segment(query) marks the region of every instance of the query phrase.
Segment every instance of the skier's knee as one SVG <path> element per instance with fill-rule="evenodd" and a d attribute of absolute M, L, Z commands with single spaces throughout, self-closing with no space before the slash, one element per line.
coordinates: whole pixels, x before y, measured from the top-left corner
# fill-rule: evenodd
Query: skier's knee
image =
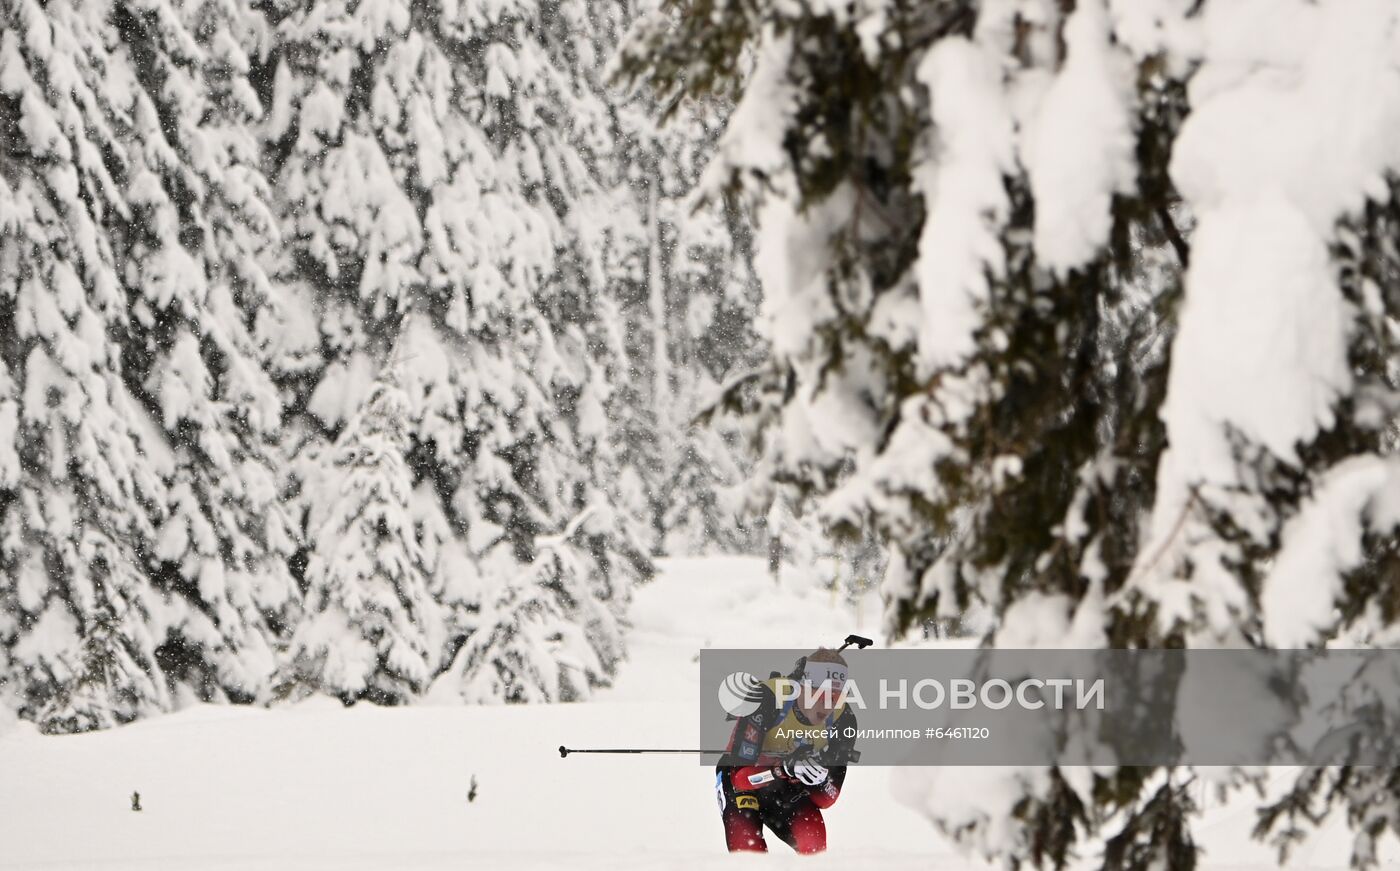
<path fill-rule="evenodd" d="M 752 837 L 743 837 L 731 840 L 728 845 L 730 853 L 745 852 L 767 852 L 767 846 L 765 841 L 761 836 L 756 838 Z"/>
<path fill-rule="evenodd" d="M 723 815 L 727 849 L 731 852 L 767 852 L 767 846 L 762 833 L 762 825 L 755 814 L 732 811 Z"/>
<path fill-rule="evenodd" d="M 824 821 L 819 811 L 814 808 L 808 808 L 798 814 L 793 821 L 791 831 L 791 845 L 798 854 L 810 854 L 822 852 L 826 849 L 826 834 Z"/>

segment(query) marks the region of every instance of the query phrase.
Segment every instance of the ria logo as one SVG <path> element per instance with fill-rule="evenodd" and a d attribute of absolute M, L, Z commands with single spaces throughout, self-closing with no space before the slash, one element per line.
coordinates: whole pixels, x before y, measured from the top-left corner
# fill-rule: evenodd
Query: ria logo
<path fill-rule="evenodd" d="M 763 696 L 764 684 L 759 678 L 752 674 L 744 672 L 734 672 L 726 677 L 719 686 L 718 695 L 719 702 L 726 712 L 737 718 L 745 717 L 755 712 L 759 707 Z"/>

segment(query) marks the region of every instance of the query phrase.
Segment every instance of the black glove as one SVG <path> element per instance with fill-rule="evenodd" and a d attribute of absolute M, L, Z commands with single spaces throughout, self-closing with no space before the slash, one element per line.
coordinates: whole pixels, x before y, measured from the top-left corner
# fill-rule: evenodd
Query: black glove
<path fill-rule="evenodd" d="M 829 776 L 828 769 L 812 759 L 804 757 L 799 759 L 789 759 L 784 761 L 780 768 L 780 776 L 788 780 L 799 782 L 808 787 L 818 786 L 825 782 Z"/>

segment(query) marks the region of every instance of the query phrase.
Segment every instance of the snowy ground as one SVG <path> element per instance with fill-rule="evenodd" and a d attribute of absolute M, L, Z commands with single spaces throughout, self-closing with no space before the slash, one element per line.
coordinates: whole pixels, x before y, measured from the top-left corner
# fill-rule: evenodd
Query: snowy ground
<path fill-rule="evenodd" d="M 486 868 L 655 869 L 758 867 L 820 869 L 959 869 L 975 867 L 890 796 L 887 768 L 854 768 L 840 802 L 828 813 L 830 853 L 815 859 L 794 858 L 779 842 L 767 858 L 725 856 L 710 771 L 685 757 L 558 756 L 557 746 L 691 746 L 696 739 L 697 650 L 703 646 L 806 646 L 857 631 L 873 635 L 879 620 L 871 601 L 858 614 L 819 592 L 776 590 L 755 559 L 672 560 L 658 581 L 637 593 L 631 659 L 614 687 L 594 703 L 560 706 L 344 708 L 326 699 L 274 711 L 204 706 L 105 733 L 43 738 L 24 725 L 0 738 L 0 869 L 142 869 L 342 871 Z M 1203 825 L 1207 868 L 1274 868 L 1271 854 L 1247 840 L 1251 811 L 1245 806 L 1213 808 Z M 1345 867 L 1348 841 L 1336 828 L 1300 852 L 1298 867 Z M 141 792 L 142 813 L 130 811 L 131 792 Z M 474 777 L 477 797 L 466 799 Z"/>

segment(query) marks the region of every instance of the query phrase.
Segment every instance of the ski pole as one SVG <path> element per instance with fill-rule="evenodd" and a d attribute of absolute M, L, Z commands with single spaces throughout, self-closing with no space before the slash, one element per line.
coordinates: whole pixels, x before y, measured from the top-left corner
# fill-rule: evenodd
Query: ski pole
<path fill-rule="evenodd" d="M 591 748 L 583 749 L 569 748 L 560 744 L 559 751 L 561 758 L 565 758 L 571 753 L 618 754 L 724 754 L 726 750 L 680 749 L 666 748 Z M 847 636 L 845 640 L 837 649 L 839 651 L 853 645 L 860 649 L 864 649 L 873 645 L 873 640 L 853 634 Z"/>
<path fill-rule="evenodd" d="M 562 759 L 571 753 L 624 754 L 650 754 L 654 753 L 687 754 L 704 754 L 708 753 L 723 754 L 725 750 L 678 749 L 660 748 L 622 748 L 592 749 L 573 749 L 562 745 L 558 748 Z"/>
<path fill-rule="evenodd" d="M 635 748 L 584 749 L 568 748 L 562 745 L 558 748 L 562 759 L 570 754 L 585 753 L 614 754 L 712 754 L 721 755 L 727 752 L 722 750 Z M 845 753 L 845 759 L 850 762 L 857 762 L 861 756 L 858 751 L 847 749 Z M 828 762 L 826 757 L 819 753 L 824 763 Z"/>

